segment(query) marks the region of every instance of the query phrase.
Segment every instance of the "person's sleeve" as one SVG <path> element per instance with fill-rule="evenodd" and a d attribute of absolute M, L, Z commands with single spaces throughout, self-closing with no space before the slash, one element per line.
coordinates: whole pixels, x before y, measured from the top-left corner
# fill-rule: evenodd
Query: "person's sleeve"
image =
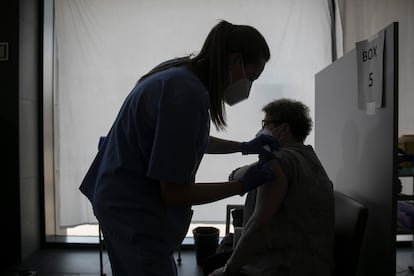
<path fill-rule="evenodd" d="M 197 97 L 197 92 L 185 87 L 181 86 L 181 89 L 171 84 L 166 83 L 159 103 L 155 135 L 148 168 L 147 176 L 154 179 L 177 183 L 188 183 L 193 182 L 199 159 L 197 148 L 199 144 L 201 126 L 206 123 L 202 122 L 201 109 L 201 101 Z"/>

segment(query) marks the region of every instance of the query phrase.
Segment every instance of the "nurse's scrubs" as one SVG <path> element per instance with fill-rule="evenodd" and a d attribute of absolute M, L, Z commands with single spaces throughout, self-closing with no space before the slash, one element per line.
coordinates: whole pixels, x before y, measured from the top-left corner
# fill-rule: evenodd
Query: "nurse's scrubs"
<path fill-rule="evenodd" d="M 98 153 L 79 189 L 90 199 L 95 214 L 102 228 L 111 264 L 113 275 L 177 275 L 176 268 L 172 255 L 181 243 L 188 230 L 192 215 L 191 206 L 167 207 L 162 201 L 160 195 L 160 180 L 184 185 L 195 182 L 195 175 L 207 146 L 210 124 L 208 109 L 209 105 L 208 93 L 196 75 L 185 67 L 173 67 L 150 76 L 139 83 L 127 97 L 101 149 Z"/>

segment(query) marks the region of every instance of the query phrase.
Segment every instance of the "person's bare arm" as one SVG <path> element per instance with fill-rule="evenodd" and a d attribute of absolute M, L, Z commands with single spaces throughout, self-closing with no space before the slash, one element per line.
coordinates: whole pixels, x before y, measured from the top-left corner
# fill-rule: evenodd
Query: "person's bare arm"
<path fill-rule="evenodd" d="M 272 165 L 272 169 L 275 174 L 275 180 L 259 187 L 256 200 L 255 210 L 243 229 L 243 234 L 237 244 L 233 254 L 227 263 L 229 275 L 230 273 L 239 271 L 243 265 L 253 258 L 258 250 L 263 249 L 263 237 L 266 232 L 270 230 L 270 226 L 274 216 L 278 211 L 287 193 L 288 185 L 286 176 L 278 164 L 275 161 Z"/>
<path fill-rule="evenodd" d="M 213 183 L 203 183 L 183 184 L 169 183 L 162 181 L 160 187 L 161 193 L 161 197 L 163 201 L 167 205 L 173 206 L 186 205 L 194 205 L 203 204 L 215 201 L 231 196 L 238 195 L 242 193 L 242 186 L 240 182 L 236 181 Z"/>
<path fill-rule="evenodd" d="M 168 183 L 164 181 L 160 180 L 160 194 L 164 203 L 168 205 L 184 205 L 203 204 L 219 200 L 231 196 L 239 194 L 240 195 L 245 193 L 269 181 L 273 180 L 274 174 L 268 162 L 264 161 L 249 167 L 243 175 L 237 180 L 227 182 L 209 183 L 198 183 L 190 184 Z"/>
<path fill-rule="evenodd" d="M 240 152 L 241 148 L 241 143 L 239 142 L 221 139 L 216 137 L 211 136 L 209 137 L 208 146 L 206 152 L 206 153 L 211 154 L 218 154 L 233 153 Z"/>

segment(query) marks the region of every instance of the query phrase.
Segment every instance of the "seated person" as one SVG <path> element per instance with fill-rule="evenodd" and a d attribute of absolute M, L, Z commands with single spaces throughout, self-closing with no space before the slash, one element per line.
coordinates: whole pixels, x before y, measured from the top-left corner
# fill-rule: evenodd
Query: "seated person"
<path fill-rule="evenodd" d="M 333 270 L 334 216 L 334 198 L 332 184 L 312 147 L 303 143 L 305 139 L 311 131 L 312 123 L 307 106 L 300 102 L 287 99 L 280 99 L 267 104 L 263 109 L 265 116 L 261 133 L 266 132 L 277 138 L 282 146 L 281 150 L 273 152 L 274 158 L 270 163 L 276 179 L 248 193 L 244 207 L 243 232 L 225 266 L 215 270 L 210 275 L 280 275 L 300 276 L 311 275 L 320 276 L 331 275 Z M 244 167 L 233 172 L 231 176 L 237 179 L 243 173 Z"/>

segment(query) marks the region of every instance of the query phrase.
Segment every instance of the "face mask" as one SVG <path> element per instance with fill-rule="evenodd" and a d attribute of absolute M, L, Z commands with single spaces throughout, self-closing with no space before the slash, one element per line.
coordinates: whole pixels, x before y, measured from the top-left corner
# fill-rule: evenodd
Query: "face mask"
<path fill-rule="evenodd" d="M 224 100 L 228 105 L 232 106 L 248 98 L 252 84 L 252 83 L 253 82 L 246 78 L 243 62 L 242 64 L 242 68 L 244 76 L 244 78 L 239 80 L 234 83 L 232 83 L 231 72 L 230 73 L 230 86 L 227 87 L 224 91 Z"/>
<path fill-rule="evenodd" d="M 263 127 L 265 128 L 263 128 L 257 132 L 256 137 L 260 136 L 261 135 L 266 135 L 273 136 L 272 131 L 267 128 Z M 264 145 L 264 149 L 265 149 L 270 152 L 271 151 L 270 147 L 266 145 L 265 147 Z"/>
<path fill-rule="evenodd" d="M 273 135 L 272 131 L 267 128 L 263 127 L 265 128 L 263 128 L 257 132 L 256 137 L 260 136 L 261 135 L 266 135 L 273 136 Z"/>

